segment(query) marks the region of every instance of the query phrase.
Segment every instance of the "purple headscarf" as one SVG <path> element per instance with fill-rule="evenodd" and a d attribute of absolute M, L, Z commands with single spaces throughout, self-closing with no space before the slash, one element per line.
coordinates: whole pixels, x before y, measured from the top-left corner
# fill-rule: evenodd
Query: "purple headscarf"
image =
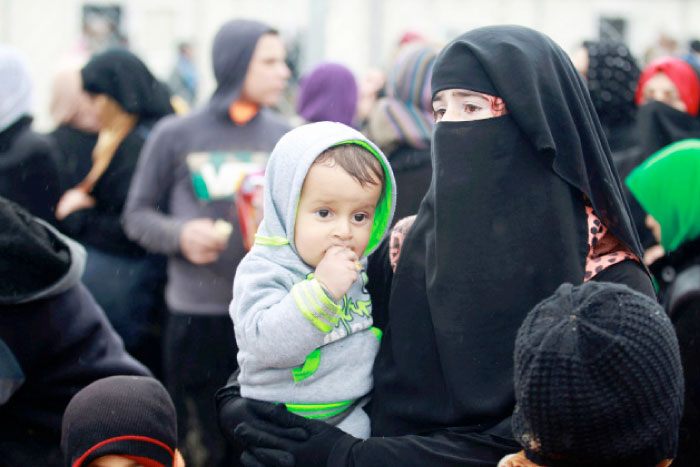
<path fill-rule="evenodd" d="M 338 122 L 348 125 L 352 125 L 358 98 L 358 93 L 356 81 L 351 71 L 343 65 L 332 63 L 324 63 L 315 68 L 303 78 L 300 83 L 297 104 L 297 113 L 308 122 L 329 121 Z"/>

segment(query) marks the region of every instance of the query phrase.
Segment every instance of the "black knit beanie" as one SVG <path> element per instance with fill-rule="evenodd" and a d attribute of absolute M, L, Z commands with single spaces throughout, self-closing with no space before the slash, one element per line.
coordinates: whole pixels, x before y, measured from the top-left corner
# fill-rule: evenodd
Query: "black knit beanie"
<path fill-rule="evenodd" d="M 161 383 L 151 377 L 133 376 L 110 376 L 96 381 L 79 391 L 69 402 L 63 417 L 61 446 L 65 460 L 64 467 L 85 467 L 100 456 L 114 455 L 127 457 L 147 467 L 172 467 L 177 443 L 177 426 L 175 408 L 169 395 Z"/>
<path fill-rule="evenodd" d="M 562 284 L 553 295 L 538 304 L 529 313 L 518 331 L 515 346 L 515 386 L 516 406 L 513 417 L 513 434 L 531 461 L 548 467 L 569 466 L 599 466 L 632 467 L 655 466 L 664 459 L 675 457 L 678 441 L 678 429 L 682 412 L 684 383 L 677 341 L 672 324 L 661 306 L 646 296 L 620 284 L 588 282 L 575 287 L 570 284 Z"/>

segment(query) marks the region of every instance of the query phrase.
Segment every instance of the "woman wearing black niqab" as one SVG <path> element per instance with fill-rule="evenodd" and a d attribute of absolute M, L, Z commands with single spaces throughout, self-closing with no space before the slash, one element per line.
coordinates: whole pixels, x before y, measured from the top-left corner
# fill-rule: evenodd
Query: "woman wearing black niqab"
<path fill-rule="evenodd" d="M 236 410 L 238 439 L 250 445 L 245 455 L 256 455 L 255 447 L 269 447 L 280 453 L 274 465 L 290 453 L 298 465 L 431 465 L 495 465 L 503 455 L 520 449 L 511 434 L 510 416 L 514 408 L 513 379 L 513 349 L 516 332 L 527 312 L 564 282 L 579 284 L 587 280 L 619 282 L 654 296 L 647 270 L 639 263 L 640 248 L 602 130 L 585 85 L 563 50 L 545 35 L 519 26 L 492 26 L 468 32 L 447 45 L 437 59 L 432 78 L 433 104 L 438 122 L 433 133 L 433 181 L 410 230 L 405 236 L 393 278 L 387 259 L 387 247 L 373 257 L 368 268 L 375 324 L 385 331 L 375 364 L 371 416 L 373 437 L 363 443 L 322 424 L 296 418 L 280 409 L 254 403 L 245 406 L 261 416 L 252 418 L 241 410 Z M 310 439 L 300 443 L 253 427 L 264 420 L 296 430 L 305 430 Z"/>

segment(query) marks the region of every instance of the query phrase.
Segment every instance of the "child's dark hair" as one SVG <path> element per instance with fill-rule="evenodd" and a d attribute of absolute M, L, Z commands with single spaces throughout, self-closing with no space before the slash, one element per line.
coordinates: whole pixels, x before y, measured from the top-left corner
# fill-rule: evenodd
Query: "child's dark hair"
<path fill-rule="evenodd" d="M 325 163 L 333 166 L 337 164 L 356 180 L 357 180 L 363 188 L 367 185 L 376 185 L 380 180 L 381 186 L 381 194 L 379 198 L 378 203 L 383 199 L 386 186 L 386 178 L 383 165 L 377 157 L 368 150 L 357 144 L 348 143 L 331 147 L 322 152 L 316 159 L 313 164 L 321 163 Z"/>

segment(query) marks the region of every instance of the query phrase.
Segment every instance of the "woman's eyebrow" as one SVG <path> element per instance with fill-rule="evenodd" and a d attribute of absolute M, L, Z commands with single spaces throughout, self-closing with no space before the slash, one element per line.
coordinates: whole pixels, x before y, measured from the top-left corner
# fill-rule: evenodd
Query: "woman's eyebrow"
<path fill-rule="evenodd" d="M 481 93 L 473 91 L 465 90 L 456 90 L 458 91 L 454 91 L 454 95 L 460 97 L 476 97 L 488 100 L 488 95 Z"/>

